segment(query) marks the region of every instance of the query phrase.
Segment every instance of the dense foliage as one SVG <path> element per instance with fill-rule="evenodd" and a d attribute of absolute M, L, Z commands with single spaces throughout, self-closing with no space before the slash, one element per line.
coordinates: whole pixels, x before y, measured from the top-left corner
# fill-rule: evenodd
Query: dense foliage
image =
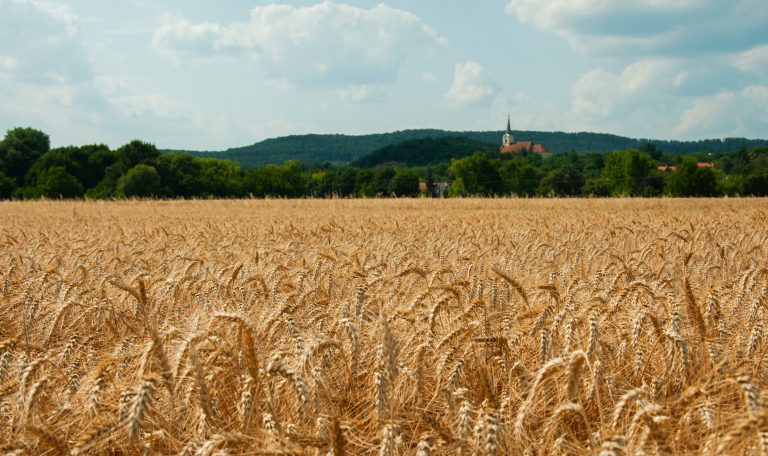
<path fill-rule="evenodd" d="M 386 146 L 349 166 L 331 164 L 311 165 L 295 160 L 248 169 L 233 161 L 178 153 L 161 153 L 154 145 L 136 140 L 114 150 L 104 145 L 71 146 L 51 149 L 48 135 L 32 128 L 15 128 L 7 132 L 0 144 L 0 198 L 72 198 L 157 197 L 164 198 L 315 197 L 468 196 L 673 196 L 768 195 L 768 147 L 741 147 L 726 153 L 711 151 L 689 154 L 670 153 L 650 143 L 605 154 L 593 152 L 556 154 L 547 160 L 534 153 L 499 154 L 494 146 L 460 137 L 410 140 L 397 145 Z"/>
<path fill-rule="evenodd" d="M 249 168 L 280 163 L 293 159 L 306 163 L 321 163 L 348 164 L 384 147 L 418 139 L 433 138 L 453 138 L 460 137 L 498 147 L 502 132 L 496 131 L 448 131 L 432 129 L 418 129 L 388 133 L 353 136 L 336 134 L 330 135 L 307 134 L 268 139 L 249 146 L 229 149 L 222 152 L 188 152 L 194 156 L 225 159 L 235 161 L 245 168 Z M 581 132 L 577 133 L 527 131 L 513 131 L 514 137 L 546 145 L 547 149 L 554 153 L 586 152 L 607 153 L 617 150 L 638 149 L 647 143 L 652 143 L 668 153 L 687 153 L 705 151 L 716 153 L 731 152 L 742 147 L 749 148 L 768 146 L 768 140 L 751 140 L 740 138 L 715 139 L 698 141 L 674 141 L 635 139 L 609 134 Z"/>
<path fill-rule="evenodd" d="M 438 162 L 446 162 L 456 158 L 462 158 L 477 150 L 486 153 L 495 152 L 499 147 L 486 142 L 459 137 L 447 137 L 445 138 L 425 138 L 405 141 L 401 143 L 390 145 L 369 154 L 354 161 L 351 165 L 357 167 L 374 167 L 388 164 L 402 166 L 423 166 Z"/>

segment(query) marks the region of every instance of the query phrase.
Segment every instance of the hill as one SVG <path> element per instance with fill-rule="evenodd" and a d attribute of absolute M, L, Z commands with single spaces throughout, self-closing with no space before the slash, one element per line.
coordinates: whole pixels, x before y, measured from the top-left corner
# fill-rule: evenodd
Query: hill
<path fill-rule="evenodd" d="M 456 136 L 458 134 L 437 130 L 408 130 L 389 133 L 360 135 L 320 134 L 294 135 L 269 139 L 248 146 L 229 149 L 221 152 L 205 151 L 184 151 L 196 156 L 234 160 L 245 168 L 259 167 L 268 164 L 278 164 L 294 159 L 307 164 L 321 164 L 327 162 L 338 164 L 346 164 L 372 152 L 387 146 L 409 140 L 430 137 Z"/>
<path fill-rule="evenodd" d="M 489 153 L 497 150 L 497 146 L 482 141 L 470 139 L 463 137 L 446 137 L 442 138 L 427 138 L 410 140 L 387 146 L 362 157 L 352 162 L 352 166 L 363 168 L 374 167 L 390 163 L 408 166 L 419 166 L 448 161 L 453 158 L 460 158 L 478 151 Z"/>
<path fill-rule="evenodd" d="M 387 146 L 416 139 L 460 137 L 489 144 L 497 147 L 500 143 L 502 131 L 449 131 L 430 129 L 420 129 L 365 135 L 319 134 L 297 135 L 268 139 L 249 146 L 229 149 L 221 152 L 209 151 L 190 151 L 191 155 L 233 160 L 245 168 L 259 167 L 268 164 L 276 164 L 295 159 L 307 164 L 329 162 L 339 164 L 350 163 Z M 768 140 L 752 140 L 741 138 L 713 139 L 694 141 L 677 141 L 629 138 L 616 135 L 584 132 L 578 133 L 523 131 L 512 131 L 517 140 L 532 141 L 545 145 L 552 153 L 583 152 L 607 153 L 611 151 L 639 147 L 648 142 L 654 142 L 659 150 L 666 153 L 707 152 L 720 153 L 734 151 L 743 146 L 748 148 L 768 145 Z"/>

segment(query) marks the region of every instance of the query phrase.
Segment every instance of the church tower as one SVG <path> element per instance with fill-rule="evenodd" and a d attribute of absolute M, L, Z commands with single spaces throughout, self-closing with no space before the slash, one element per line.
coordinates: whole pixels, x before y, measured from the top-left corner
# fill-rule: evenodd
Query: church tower
<path fill-rule="evenodd" d="M 511 120 L 509 116 L 508 115 L 508 120 L 506 132 L 503 137 L 502 146 L 502 147 L 506 146 L 510 146 L 514 141 L 511 130 Z"/>

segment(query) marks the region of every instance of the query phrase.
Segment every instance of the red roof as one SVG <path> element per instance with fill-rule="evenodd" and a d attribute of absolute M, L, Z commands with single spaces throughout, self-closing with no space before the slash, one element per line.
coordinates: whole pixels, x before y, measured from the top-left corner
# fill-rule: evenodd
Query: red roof
<path fill-rule="evenodd" d="M 535 153 L 546 153 L 547 151 L 543 145 L 539 144 L 535 144 L 531 141 L 525 141 L 521 142 L 516 142 L 511 144 L 507 146 L 502 146 L 500 150 L 500 154 L 518 152 L 526 150 L 531 150 Z"/>
<path fill-rule="evenodd" d="M 673 165 L 661 165 L 656 168 L 660 171 L 666 171 L 673 172 L 677 171 L 677 166 Z M 697 165 L 700 168 L 712 168 L 716 165 L 712 162 L 698 162 Z"/>

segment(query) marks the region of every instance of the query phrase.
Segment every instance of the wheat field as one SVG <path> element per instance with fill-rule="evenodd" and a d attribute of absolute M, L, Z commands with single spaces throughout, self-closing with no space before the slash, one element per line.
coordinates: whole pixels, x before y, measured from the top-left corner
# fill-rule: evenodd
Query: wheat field
<path fill-rule="evenodd" d="M 768 207 L 767 200 L 468 200 L 396 200 L 121 202 L 8 202 L 0 204 L 0 448 L 7 454 L 345 455 L 684 454 L 768 454 L 768 410 L 767 405 Z"/>

